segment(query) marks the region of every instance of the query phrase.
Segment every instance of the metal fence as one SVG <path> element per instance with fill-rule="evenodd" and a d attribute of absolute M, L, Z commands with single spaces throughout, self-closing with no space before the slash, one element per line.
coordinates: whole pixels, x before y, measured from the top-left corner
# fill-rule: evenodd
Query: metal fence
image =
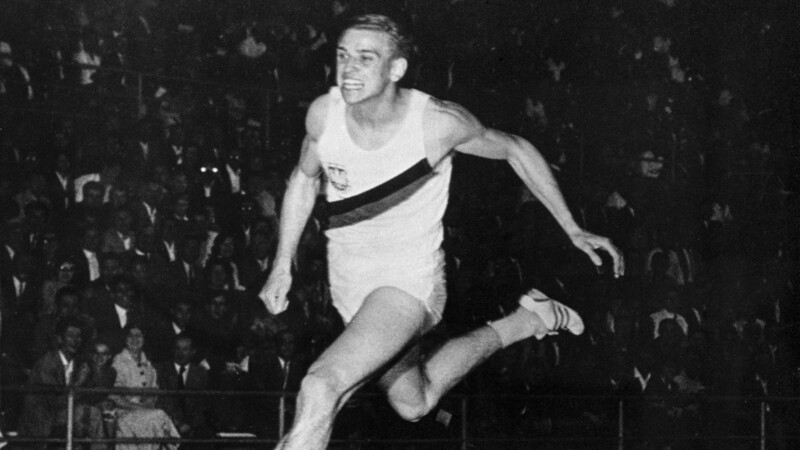
<path fill-rule="evenodd" d="M 522 449 L 547 444 L 547 448 L 604 448 L 622 450 L 654 443 L 663 445 L 688 444 L 703 445 L 703 448 L 746 448 L 750 449 L 795 448 L 800 444 L 800 435 L 788 417 L 800 412 L 800 397 L 747 397 L 692 395 L 648 396 L 584 395 L 540 395 L 526 396 L 527 400 L 545 405 L 570 402 L 593 402 L 614 413 L 601 433 L 529 433 L 525 435 L 489 435 L 475 423 L 474 413 L 489 401 L 502 402 L 505 396 L 451 394 L 447 398 L 450 405 L 458 405 L 457 418 L 457 433 L 449 433 L 438 438 L 408 436 L 385 438 L 372 438 L 334 439 L 331 445 L 345 445 L 349 448 L 412 448 L 495 449 Z M 22 437 L 12 430 L 2 430 L 6 436 L 0 439 L 0 445 L 39 444 L 55 445 L 71 450 L 77 446 L 94 443 L 119 444 L 153 443 L 168 444 L 211 444 L 222 447 L 251 448 L 273 445 L 288 430 L 287 413 L 289 403 L 294 401 L 294 392 L 200 391 L 114 388 L 109 389 L 45 386 L 5 386 L 2 394 L 15 393 L 22 395 L 66 395 L 67 422 L 65 434 L 54 437 Z M 211 438 L 133 438 L 113 437 L 94 439 L 76 436 L 74 426 L 76 398 L 83 394 L 150 395 L 226 397 L 245 396 L 277 399 L 279 406 L 276 417 L 264 417 L 265 421 L 274 420 L 278 425 L 278 436 L 273 438 L 260 437 L 251 433 L 218 433 Z M 709 414 L 717 414 L 723 409 L 714 406 L 723 403 L 739 412 L 748 411 L 747 419 L 754 427 L 736 428 L 724 433 L 707 429 L 700 432 L 662 434 L 641 422 L 642 405 L 683 402 L 702 404 Z M 363 393 L 355 397 L 375 397 L 377 394 Z M 777 421 L 783 421 L 783 426 L 775 426 Z"/>

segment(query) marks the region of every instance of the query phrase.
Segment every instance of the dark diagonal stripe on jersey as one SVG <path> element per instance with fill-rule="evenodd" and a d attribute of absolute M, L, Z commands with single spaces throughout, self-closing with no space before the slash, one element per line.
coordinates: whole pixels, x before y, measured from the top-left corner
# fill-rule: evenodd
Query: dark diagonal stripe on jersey
<path fill-rule="evenodd" d="M 344 200 L 328 203 L 329 228 L 336 228 L 354 224 L 374 217 L 390 209 L 409 197 L 421 187 L 433 172 L 427 159 L 423 159 L 404 172 L 374 188 Z"/>

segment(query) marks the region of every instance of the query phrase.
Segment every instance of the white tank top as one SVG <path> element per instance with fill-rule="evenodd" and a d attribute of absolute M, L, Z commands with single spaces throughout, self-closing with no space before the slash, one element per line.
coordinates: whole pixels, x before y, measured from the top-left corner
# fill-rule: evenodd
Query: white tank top
<path fill-rule="evenodd" d="M 345 104 L 337 87 L 330 90 L 330 105 L 323 133 L 318 144 L 319 153 L 326 180 L 325 192 L 330 208 L 330 227 L 326 233 L 330 243 L 329 250 L 361 255 L 373 255 L 377 258 L 391 256 L 400 261 L 422 263 L 419 258 L 427 258 L 434 266 L 441 263 L 439 252 L 443 236 L 442 218 L 447 205 L 452 164 L 451 156 L 446 157 L 434 168 L 430 167 L 425 150 L 423 131 L 423 113 L 430 95 L 410 89 L 411 97 L 408 113 L 398 132 L 379 149 L 366 151 L 355 144 L 349 134 L 345 120 Z"/>

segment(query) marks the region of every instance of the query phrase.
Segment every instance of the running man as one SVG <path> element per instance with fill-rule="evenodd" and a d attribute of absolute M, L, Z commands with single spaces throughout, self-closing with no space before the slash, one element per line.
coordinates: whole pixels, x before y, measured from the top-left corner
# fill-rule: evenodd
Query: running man
<path fill-rule="evenodd" d="M 426 355 L 416 345 L 419 337 L 440 322 L 445 304 L 445 292 L 442 218 L 447 204 L 453 151 L 508 161 L 529 190 L 547 207 L 574 244 L 598 266 L 602 264 L 598 249 L 607 252 L 612 258 L 615 277 L 624 274 L 624 261 L 615 246 L 607 239 L 582 230 L 573 219 L 545 160 L 532 144 L 519 137 L 484 127 L 472 114 L 459 105 L 437 99 L 418 91 L 397 86 L 407 70 L 412 41 L 393 20 L 381 15 L 365 15 L 354 18 L 339 39 L 337 51 L 337 86 L 313 102 L 306 116 L 306 131 L 299 162 L 289 180 L 280 218 L 280 237 L 274 267 L 259 296 L 273 314 L 285 309 L 292 279 L 291 262 L 322 183 L 331 209 L 328 237 L 329 277 L 334 304 L 347 326 L 343 332 L 309 369 L 300 389 L 293 426 L 276 448 L 283 450 L 321 450 L 327 447 L 336 414 L 355 391 L 366 382 L 376 378 L 397 413 L 406 420 L 417 421 L 433 409 L 440 398 L 493 353 L 520 340 L 566 329 L 578 335 L 584 330 L 578 313 L 534 290 L 522 296 L 519 307 L 509 315 L 448 342 Z"/>

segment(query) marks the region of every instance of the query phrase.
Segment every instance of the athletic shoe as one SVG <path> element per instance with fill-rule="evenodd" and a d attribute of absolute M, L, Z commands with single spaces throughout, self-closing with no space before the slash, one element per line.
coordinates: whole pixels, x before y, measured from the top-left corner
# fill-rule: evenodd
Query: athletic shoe
<path fill-rule="evenodd" d="M 567 330 L 576 335 L 582 334 L 585 327 L 580 315 L 574 310 L 559 302 L 548 297 L 543 293 L 536 289 L 532 289 L 519 298 L 519 305 L 528 310 L 535 313 L 541 318 L 548 330 L 550 330 L 549 334 L 556 334 L 561 330 Z"/>

